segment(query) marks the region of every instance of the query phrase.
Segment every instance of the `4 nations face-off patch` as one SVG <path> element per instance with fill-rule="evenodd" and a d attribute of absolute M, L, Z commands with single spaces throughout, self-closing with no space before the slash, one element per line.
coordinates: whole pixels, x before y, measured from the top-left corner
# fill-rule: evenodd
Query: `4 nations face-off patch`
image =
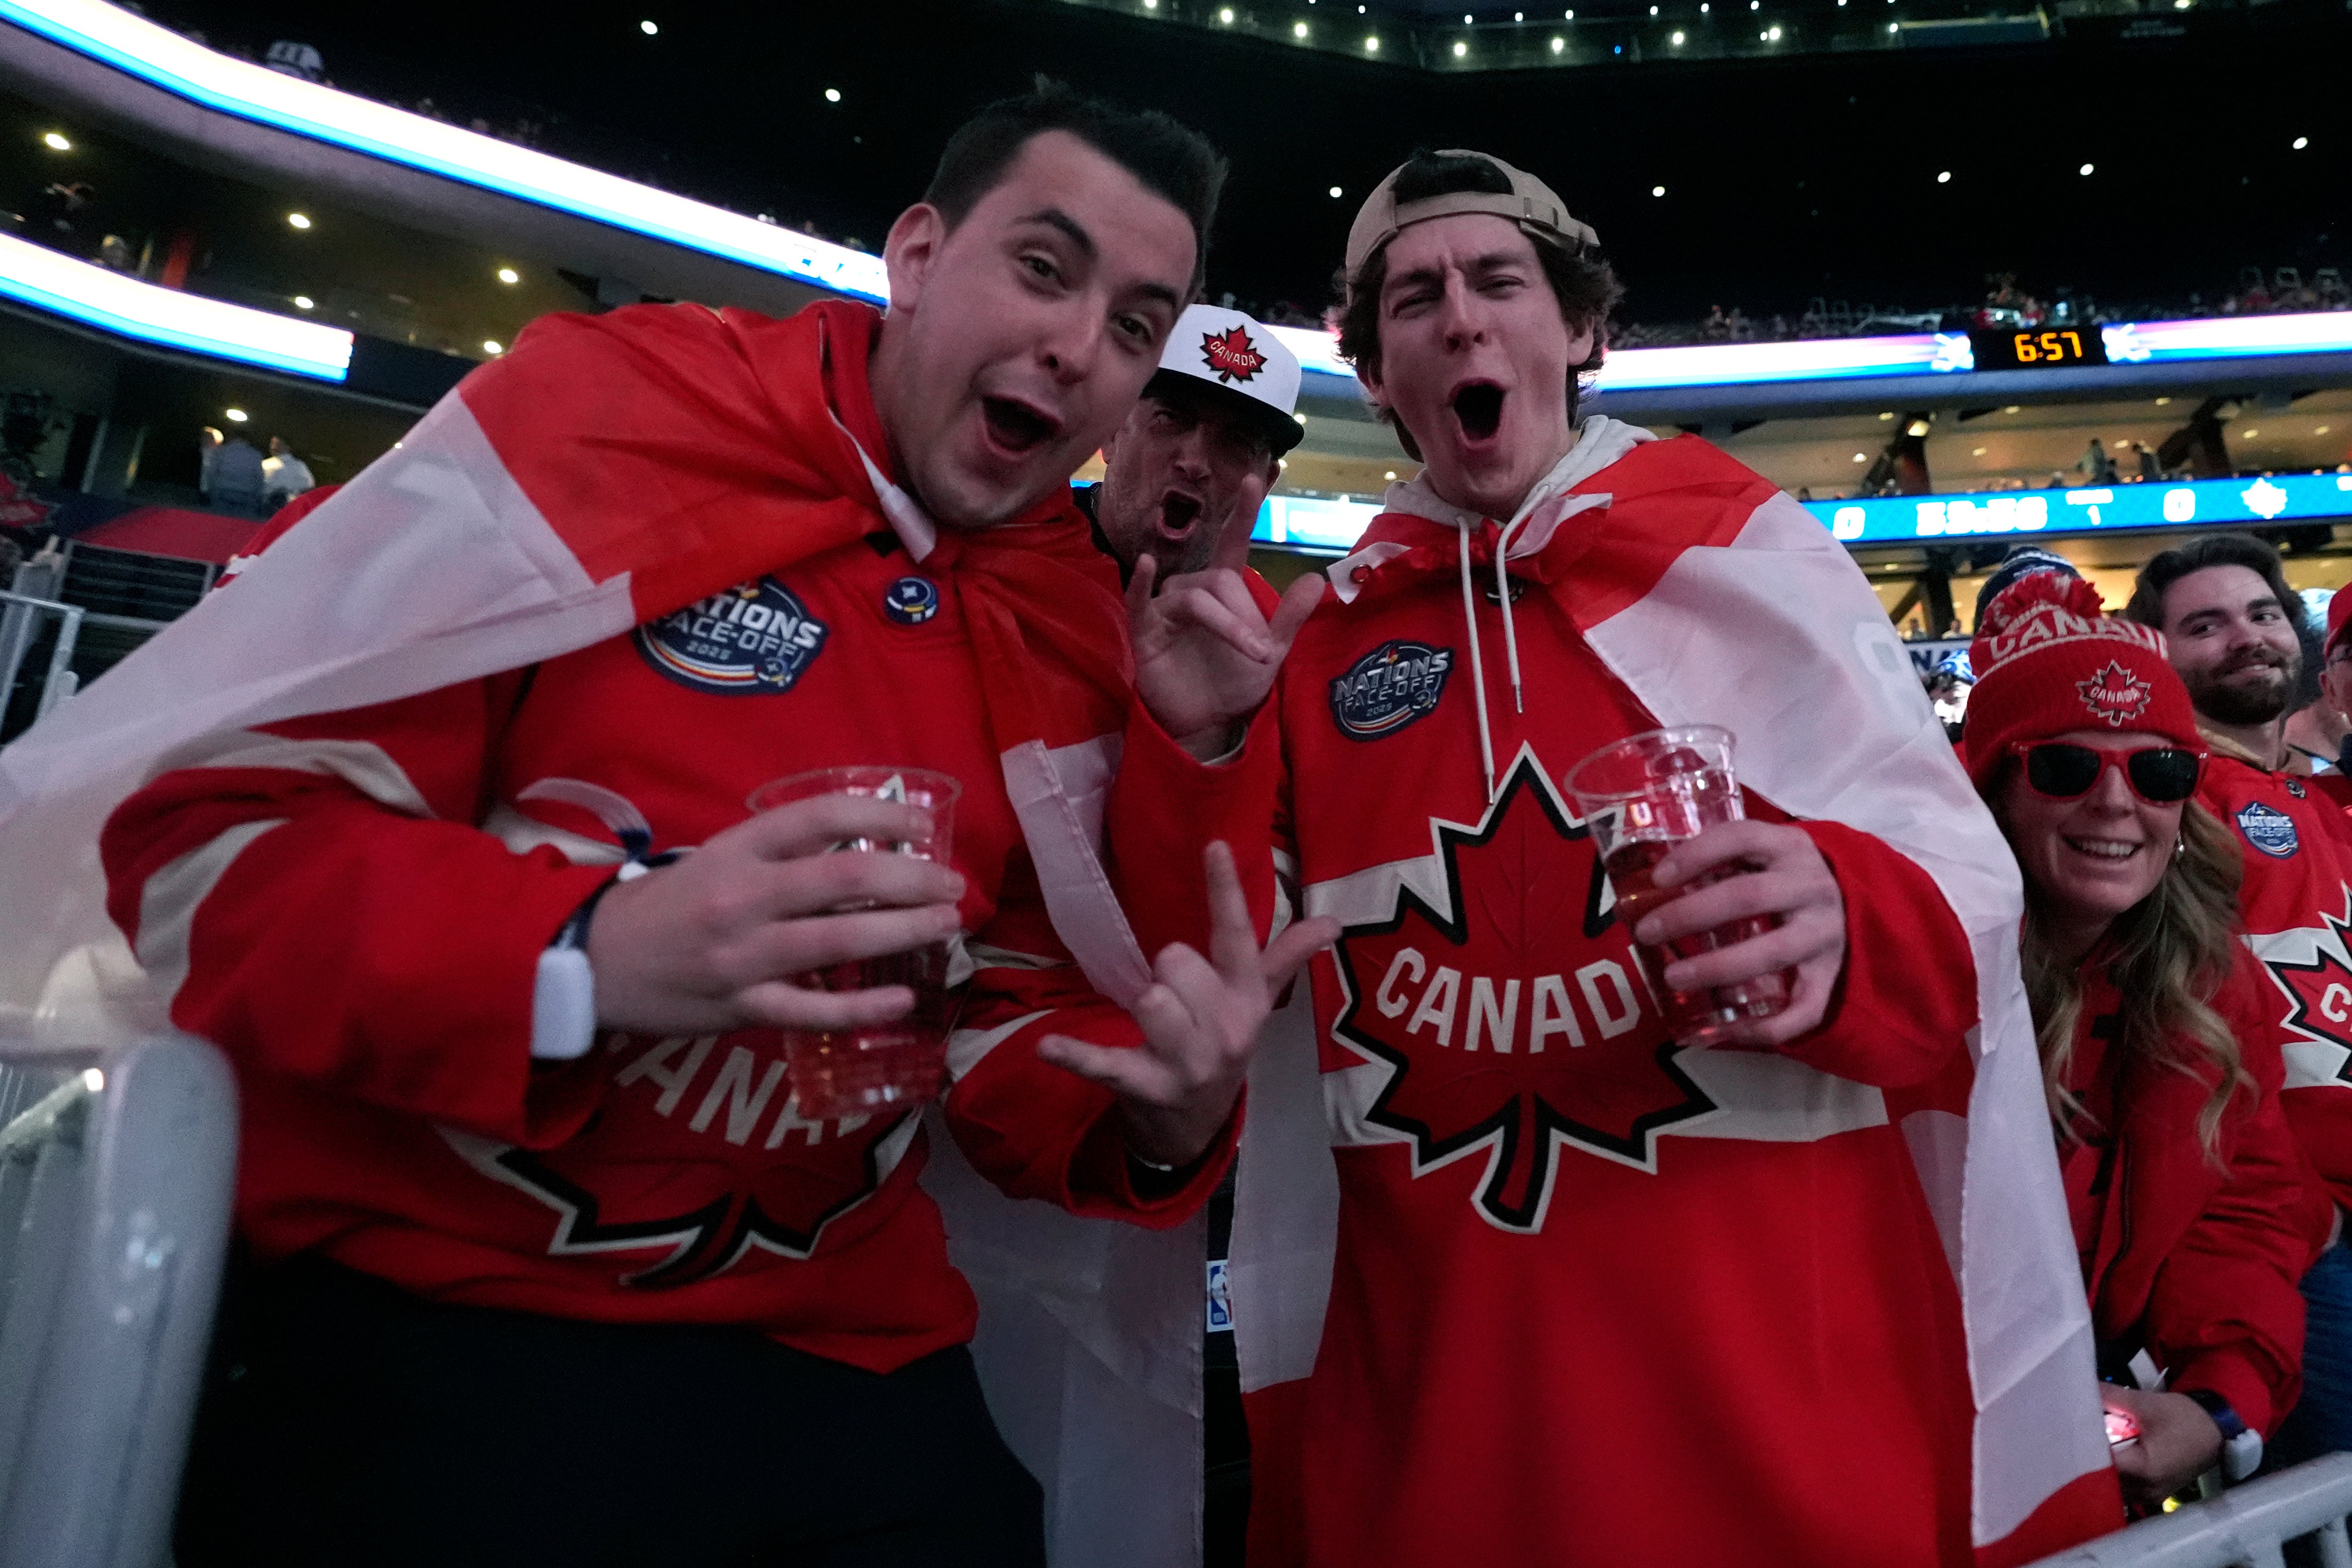
<path fill-rule="evenodd" d="M 1329 704 L 1339 732 L 1352 739 L 1370 740 L 1394 734 L 1434 711 L 1453 668 L 1454 652 L 1408 641 L 1389 641 L 1371 650 L 1329 684 Z"/>
<path fill-rule="evenodd" d="M 662 675 L 690 689 L 724 694 L 776 694 L 789 691 L 820 653 L 829 634 L 828 626 L 814 618 L 798 597 L 773 577 L 764 577 L 714 595 L 638 628 L 634 636 L 640 654 Z"/>
<path fill-rule="evenodd" d="M 2255 800 L 2235 814 L 2234 820 L 2249 844 L 2261 852 L 2273 858 L 2287 858 L 2296 854 L 2299 845 L 2295 824 L 2290 816 Z"/>

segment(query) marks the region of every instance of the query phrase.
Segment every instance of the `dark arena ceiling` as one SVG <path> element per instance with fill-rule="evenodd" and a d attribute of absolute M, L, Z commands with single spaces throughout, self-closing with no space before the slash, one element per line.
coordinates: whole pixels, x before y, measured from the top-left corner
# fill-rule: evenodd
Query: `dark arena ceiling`
<path fill-rule="evenodd" d="M 1698 37 L 1728 11 L 1746 38 L 1748 1 L 1622 4 L 1580 13 L 1576 57 L 1604 62 L 1493 70 L 1454 68 L 1447 33 L 1460 16 L 1423 0 L 1368 8 L 1346 24 L 1413 38 L 1435 66 L 1284 44 L 1282 32 L 1354 10 L 1352 1 L 1274 0 L 1223 30 L 1193 0 L 912 0 L 751 7 L 671 5 L 320 6 L 312 0 L 151 0 L 155 19 L 256 55 L 278 37 L 314 44 L 338 86 L 495 126 L 530 120 L 544 150 L 876 249 L 894 214 L 920 193 L 943 137 L 971 110 L 1045 71 L 1109 99 L 1164 109 L 1209 134 L 1234 161 L 1210 289 L 1319 310 L 1349 220 L 1366 189 L 1414 146 L 1478 145 L 1542 174 L 1597 228 L 1632 291 L 1624 313 L 1635 321 L 1688 319 L 1716 305 L 1795 317 L 1814 296 L 1921 311 L 1980 298 L 1988 274 L 2009 272 L 2045 298 L 2066 287 L 2142 316 L 2217 307 L 2243 267 L 2343 267 L 2352 159 L 2341 75 L 2352 23 L 2342 0 L 2063 0 L 2039 17 L 2043 41 L 1991 47 L 1848 48 L 1856 14 L 1840 0 L 1755 0 L 1756 37 L 1779 25 L 1816 49 L 1692 60 L 1667 47 L 1667 26 Z M 1465 37 L 1528 46 L 1555 14 L 1475 13 Z M 1921 0 L 1854 0 L 1900 28 L 1967 10 Z M 1631 64 L 1596 52 L 1611 37 L 1632 40 Z"/>

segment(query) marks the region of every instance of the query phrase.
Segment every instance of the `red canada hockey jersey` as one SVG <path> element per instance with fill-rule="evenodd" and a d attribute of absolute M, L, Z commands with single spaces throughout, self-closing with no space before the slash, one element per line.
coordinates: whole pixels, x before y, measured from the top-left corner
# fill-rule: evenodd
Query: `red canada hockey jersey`
<path fill-rule="evenodd" d="M 553 517 L 574 487 L 647 479 L 535 434 L 566 385 L 620 404 L 584 417 L 639 444 L 700 440 L 719 478 L 642 489 L 648 519 L 754 531 L 731 583 L 677 579 L 635 628 L 516 670 L 383 702 L 211 737 L 120 808 L 104 835 L 112 912 L 183 1027 L 222 1044 L 237 1066 L 246 1110 L 238 1221 L 264 1257 L 312 1249 L 430 1297 L 583 1318 L 748 1324 L 796 1347 L 879 1372 L 971 1336 L 974 1300 L 948 1258 L 938 1209 L 916 1184 L 928 1134 L 919 1115 L 814 1124 L 797 1114 L 772 1031 L 662 1040 L 611 1035 L 577 1063 L 534 1063 L 528 1056 L 533 969 L 551 935 L 641 831 L 650 852 L 689 848 L 743 818 L 748 793 L 775 776 L 843 763 L 905 762 L 961 779 L 955 862 L 964 875 L 969 990 L 952 1042 L 945 1121 L 972 1165 L 1012 1195 L 1157 1226 L 1189 1215 L 1222 1174 L 1213 1155 L 1184 1191 L 1150 1203 L 1136 1197 L 1110 1095 L 1034 1056 L 1049 1030 L 1116 1045 L 1138 1038 L 1129 1016 L 1091 990 L 1054 927 L 999 757 L 1029 732 L 1060 745 L 1128 712 L 1112 577 L 1065 497 L 983 535 L 943 530 L 917 564 L 863 455 L 886 453 L 864 381 L 875 312 L 829 305 L 782 323 L 678 308 L 541 324 L 460 396 L 515 479 Z M 715 432 L 616 394 L 649 361 L 715 389 L 748 372 L 761 392 L 725 411 L 775 423 L 742 433 L 798 465 L 785 485 L 742 475 L 731 506 Z M 303 528 L 369 527 L 365 479 Z M 249 613 L 276 580 L 261 570 L 227 591 Z M 1135 739 L 1173 754 L 1137 709 Z"/>
<path fill-rule="evenodd" d="M 2269 1029 L 2273 988 L 2252 953 L 2241 950 L 2237 965 L 2211 1004 L 2237 1038 L 2254 1093 L 2240 1093 L 2224 1113 L 2215 1153 L 2209 1158 L 2196 1128 L 2215 1078 L 2191 1047 L 2180 1058 L 2196 1074 L 2114 1047 L 2121 1000 L 2102 963 L 2086 967 L 2082 1010 L 2065 1083 L 2083 1111 L 2060 1156 L 2073 1224 L 2105 1364 L 2118 1367 L 2145 1347 L 2166 1375 L 2166 1388 L 2216 1392 L 2258 1431 L 2272 1432 L 2299 1394 L 2305 1309 L 2298 1282 L 2326 1238 L 2326 1214 L 2306 1203 L 2303 1158 L 2279 1104 L 2284 1066 Z"/>
<path fill-rule="evenodd" d="M 2284 1111 L 2311 1165 L 2336 1205 L 2352 1204 L 2352 878 L 2347 878 L 2347 843 L 2341 834 L 2342 813 L 2305 779 L 2269 770 L 2225 738 L 2208 734 L 2211 753 L 2199 798 L 2238 841 L 2244 862 L 2240 909 L 2248 946 L 2267 972 L 2273 988 L 2270 1017 L 2279 1030 L 2285 1066 Z"/>
<path fill-rule="evenodd" d="M 2112 1526 L 2121 1516 L 2097 1426 L 2088 1328 L 2014 970 L 2015 876 L 1868 590 L 1817 525 L 1757 476 L 1696 440 L 1664 442 L 1594 419 L 1496 573 L 1496 526 L 1400 486 L 1287 659 L 1276 700 L 1285 767 L 1275 871 L 1307 912 L 1337 916 L 1345 933 L 1253 1071 L 1230 1278 L 1253 1442 L 1252 1562 L 1367 1566 L 1429 1563 L 1948 1563 L 2021 1561 Z M 1558 780 L 1599 745 L 1659 724 L 1705 720 L 1738 733 L 1752 815 L 1935 822 L 1946 850 L 1901 852 L 1840 820 L 1805 821 L 1846 896 L 1850 954 L 1825 1027 L 1783 1051 L 1683 1051 L 1669 1040 L 1585 827 Z M 1975 1337 L 2027 1301 L 2051 1334 L 2022 1362 Z M 1988 1092 L 2021 1103 L 2036 1137 L 1993 1158 L 1979 1111 Z M 1971 1399 L 1970 1350 L 2015 1403 L 2008 1434 Z M 2005 1278 L 2014 1296 L 1964 1304 L 1953 1270 L 1984 1243 L 1980 1279 Z M 1278 1140 L 1303 1124 L 1328 1149 L 1319 1161 Z M 2008 1215 L 2002 1239 L 1972 1228 L 1961 1208 Z M 1750 620 L 1700 625 L 1708 609 Z"/>

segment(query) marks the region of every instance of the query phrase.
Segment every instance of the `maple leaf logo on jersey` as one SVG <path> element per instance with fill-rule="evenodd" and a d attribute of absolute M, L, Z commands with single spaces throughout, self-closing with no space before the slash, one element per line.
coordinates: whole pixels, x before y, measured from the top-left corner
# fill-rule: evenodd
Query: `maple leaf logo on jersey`
<path fill-rule="evenodd" d="M 1215 373 L 1220 382 L 1246 382 L 1254 378 L 1266 362 L 1265 357 L 1257 350 L 1244 329 L 1236 325 L 1223 333 L 1205 333 L 1202 345 L 1202 356 L 1206 366 Z"/>
<path fill-rule="evenodd" d="M 2289 1088 L 2335 1082 L 2352 1082 L 2352 960 L 2345 935 L 2352 926 L 2352 892 L 2347 892 L 2346 915 L 2342 918 L 2321 911 L 2318 925 L 2248 939 L 2289 1006 L 2280 1020 L 2286 1029 L 2310 1043 L 2290 1040 L 2285 1044 Z"/>
<path fill-rule="evenodd" d="M 1651 1173 L 1660 1130 L 1715 1112 L 1716 1105 L 1681 1069 L 1625 930 L 1615 919 L 1606 879 L 1586 826 L 1570 819 L 1529 753 L 1524 753 L 1478 827 L 1434 822 L 1451 913 L 1401 886 L 1391 919 L 1346 927 L 1334 951 L 1346 999 L 1334 1033 L 1369 1060 L 1391 1069 L 1367 1119 L 1412 1140 L 1416 1177 L 1483 1147 L 1488 1159 L 1473 1204 L 1491 1224 L 1519 1232 L 1540 1230 L 1557 1175 L 1557 1153 L 1562 1145 Z"/>
<path fill-rule="evenodd" d="M 602 1042 L 603 1063 L 614 1079 L 604 1106 L 577 1134 L 553 1148 L 535 1152 L 443 1127 L 442 1137 L 476 1170 L 556 1211 L 546 1250 L 551 1257 L 611 1254 L 618 1285 L 652 1289 L 691 1283 L 747 1265 L 758 1253 L 795 1260 L 811 1257 L 832 1223 L 867 1202 L 898 1167 L 921 1136 L 919 1116 L 816 1122 L 801 1117 L 784 1078 L 780 1038 L 761 1030 L 739 1034 L 652 1040 L 616 1033 Z"/>
<path fill-rule="evenodd" d="M 2143 714 L 2152 699 L 2153 686 L 2115 661 L 2110 661 L 2105 667 L 2074 685 L 2089 713 L 2116 729 Z"/>

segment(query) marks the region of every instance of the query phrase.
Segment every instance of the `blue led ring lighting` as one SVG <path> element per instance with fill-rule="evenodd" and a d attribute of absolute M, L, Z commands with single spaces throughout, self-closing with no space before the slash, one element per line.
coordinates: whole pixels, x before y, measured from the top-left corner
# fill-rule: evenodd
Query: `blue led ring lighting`
<path fill-rule="evenodd" d="M 348 372 L 354 340 L 349 331 L 155 285 L 0 234 L 0 296 L 108 332 L 167 348 L 221 358 L 327 382 L 342 382 Z"/>
<path fill-rule="evenodd" d="M 150 21 L 93 0 L 0 0 L 0 18 L 205 108 L 814 285 L 879 302 L 887 298 L 887 275 L 881 259 L 527 149 L 214 52 Z"/>

